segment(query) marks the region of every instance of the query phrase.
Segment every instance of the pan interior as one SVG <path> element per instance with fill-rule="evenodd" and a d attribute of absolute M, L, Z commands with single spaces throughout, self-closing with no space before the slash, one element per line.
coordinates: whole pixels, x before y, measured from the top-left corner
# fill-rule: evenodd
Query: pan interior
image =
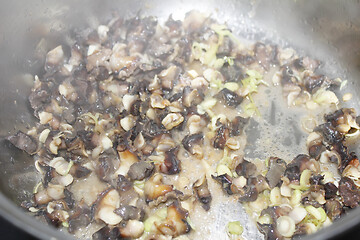
<path fill-rule="evenodd" d="M 7 2 L 0 12 L 3 23 L 0 27 L 1 73 L 0 81 L 2 85 L 0 92 L 0 138 L 4 137 L 16 130 L 24 130 L 35 122 L 27 100 L 31 86 L 32 76 L 41 70 L 46 52 L 61 43 L 68 41 L 68 37 L 74 29 L 96 26 L 110 19 L 113 13 L 130 18 L 136 14 L 158 16 L 161 21 L 165 20 L 171 12 L 175 18 L 181 19 L 187 11 L 195 9 L 208 13 L 221 22 L 226 22 L 236 35 L 249 41 L 260 40 L 293 47 L 302 54 L 311 56 L 320 60 L 324 63 L 321 70 L 331 77 L 339 77 L 350 80 L 345 91 L 353 93 L 354 99 L 346 104 L 359 110 L 360 101 L 357 95 L 360 57 L 360 19 L 357 18 L 359 9 L 356 5 L 356 1 L 341 2 L 337 1 L 316 1 L 311 3 L 296 1 L 223 1 L 168 1 L 167 5 L 160 1 L 108 1 L 97 2 L 76 1 L 33 1 L 29 3 L 25 1 Z M 33 187 L 39 178 L 34 169 L 32 159 L 1 139 L 0 160 L 1 175 L 0 187 L 1 193 L 17 205 L 31 197 Z M 215 229 L 224 232 L 218 225 L 241 216 L 245 223 L 250 221 L 242 208 L 234 211 L 232 205 L 220 205 L 213 208 L 218 211 L 219 217 L 213 224 Z M 245 224 L 247 229 L 245 238 L 254 239 L 260 237 L 255 225 Z M 255 151 L 254 145 L 249 144 L 247 151 L 248 157 L 260 157 L 264 151 Z M 297 135 L 300 140 L 304 137 L 295 128 L 283 136 L 284 144 L 287 138 Z M 263 131 L 255 126 L 249 129 L 248 135 L 257 136 Z M 297 118 L 284 119 L 281 124 L 292 125 Z M 279 151 L 287 154 L 288 145 L 280 144 Z M 277 137 L 277 131 L 269 131 L 269 138 Z M 298 141 L 293 141 L 290 146 L 296 148 Z M 39 41 L 43 41 L 43 48 L 37 48 Z M 270 112 L 263 116 L 270 122 Z M 31 228 L 43 228 L 43 225 L 35 225 Z M 6 208 L 7 201 L 0 208 Z M 24 14 L 14 14 L 19 11 Z"/>

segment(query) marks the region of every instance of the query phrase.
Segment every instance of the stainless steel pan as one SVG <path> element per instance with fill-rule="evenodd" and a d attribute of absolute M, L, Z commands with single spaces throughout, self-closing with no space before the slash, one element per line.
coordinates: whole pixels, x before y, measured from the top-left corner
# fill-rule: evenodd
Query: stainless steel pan
<path fill-rule="evenodd" d="M 156 0 L 116 0 L 94 1 L 78 0 L 74 1 L 38 0 L 27 1 L 23 0 L 13 1 L 2 0 L 0 11 L 0 136 L 0 214 L 17 226 L 39 238 L 46 239 L 63 239 L 71 237 L 35 220 L 19 207 L 21 201 L 31 196 L 32 188 L 37 180 L 37 176 L 34 172 L 33 161 L 26 155 L 8 144 L 3 138 L 16 129 L 24 129 L 34 121 L 27 99 L 31 86 L 31 75 L 41 71 L 45 53 L 58 44 L 64 42 L 74 29 L 97 25 L 111 18 L 113 14 L 128 17 L 136 15 L 154 15 L 165 20 L 171 13 L 176 18 L 181 18 L 188 10 L 197 9 L 203 12 L 210 13 L 221 22 L 227 22 L 237 35 L 250 39 L 262 39 L 285 45 L 289 45 L 324 62 L 323 70 L 330 76 L 339 76 L 349 80 L 349 91 L 353 92 L 355 97 L 351 105 L 359 110 L 359 97 L 357 93 L 360 88 L 360 7 L 359 0 L 344 1 L 330 0 L 299 1 L 263 0 L 242 1 L 230 0 L 170 0 L 166 1 Z M 356 209 L 338 222 L 308 238 L 311 239 L 328 239 L 355 227 L 360 227 L 360 209 Z M 229 217 L 231 213 L 219 210 L 220 219 Z M 247 237 L 260 237 L 257 232 Z M 244 212 L 232 213 L 235 218 Z"/>

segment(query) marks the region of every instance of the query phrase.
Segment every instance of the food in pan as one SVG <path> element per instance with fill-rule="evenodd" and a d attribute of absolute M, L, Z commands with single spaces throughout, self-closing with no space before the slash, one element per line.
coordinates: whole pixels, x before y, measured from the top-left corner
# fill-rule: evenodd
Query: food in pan
<path fill-rule="evenodd" d="M 201 13 L 193 11 L 186 14 L 184 21 L 174 20 L 171 16 L 162 24 L 154 17 L 116 18 L 98 28 L 77 32 L 67 45 L 58 45 L 47 53 L 44 72 L 34 77 L 34 85 L 28 99 L 38 123 L 26 132 L 19 132 L 7 138 L 11 143 L 34 157 L 35 167 L 41 177 L 34 189 L 33 199 L 23 202 L 22 206 L 39 218 L 80 238 L 111 239 L 209 239 L 211 232 L 207 226 L 214 216 L 208 214 L 215 202 L 237 202 L 240 209 L 243 205 L 266 239 L 285 239 L 314 232 L 338 219 L 350 209 L 358 206 L 360 199 L 358 158 L 349 148 L 358 136 L 360 120 L 353 108 L 341 108 L 340 93 L 334 93 L 347 82 L 317 73 L 320 62 L 297 54 L 293 49 L 259 42 L 249 44 L 236 37 L 228 27 Z M 292 157 L 282 159 L 265 147 L 279 144 L 275 138 L 257 145 L 256 150 L 266 152 L 263 159 L 247 157 L 245 151 L 250 135 L 246 130 L 251 121 L 269 125 L 264 116 L 275 106 L 297 110 L 302 116 L 296 120 L 298 129 L 308 136 L 297 143 L 298 152 L 292 152 Z M 240 238 L 244 228 L 239 221 L 230 221 L 222 230 L 232 239 Z M 271 129 L 283 127 L 276 124 L 274 114 Z M 350 94 L 344 94 L 344 100 L 352 98 Z M 261 140 L 265 133 L 260 133 Z"/>

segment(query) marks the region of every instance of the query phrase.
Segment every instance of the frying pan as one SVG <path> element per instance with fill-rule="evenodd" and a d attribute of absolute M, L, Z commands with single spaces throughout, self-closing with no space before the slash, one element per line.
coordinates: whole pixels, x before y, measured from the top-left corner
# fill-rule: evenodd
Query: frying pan
<path fill-rule="evenodd" d="M 350 105 L 359 111 L 359 98 L 356 93 L 360 88 L 360 26 L 360 0 L 339 1 L 335 0 L 289 1 L 275 0 L 271 1 L 261 0 L 246 1 L 226 0 L 170 0 L 166 1 L 156 0 L 107 0 L 103 1 L 69 0 L 58 1 L 54 0 L 10 1 L 1 0 L 0 14 L 0 139 L 0 214 L 15 225 L 41 239 L 71 239 L 71 237 L 35 220 L 19 206 L 22 201 L 31 197 L 32 189 L 39 177 L 35 173 L 31 157 L 16 149 L 4 140 L 4 137 L 18 130 L 24 130 L 35 122 L 27 100 L 31 87 L 32 75 L 41 72 L 46 52 L 58 45 L 68 41 L 68 37 L 79 29 L 96 26 L 107 21 L 113 16 L 131 17 L 137 15 L 155 15 L 162 21 L 172 14 L 174 18 L 182 18 L 186 12 L 196 9 L 209 14 L 220 22 L 226 22 L 236 35 L 251 40 L 261 40 L 295 48 L 303 55 L 309 55 L 323 62 L 321 70 L 331 77 L 339 77 L 350 80 L 346 92 L 352 92 L 354 97 Z M 330 226 L 307 238 L 312 239 L 327 239 L 335 237 L 360 225 L 360 207 Z M 244 227 L 251 233 L 243 233 L 249 238 L 261 238 L 250 221 L 245 221 L 246 216 L 243 210 L 231 211 L 224 205 L 218 209 L 220 221 L 213 226 L 218 233 L 223 232 L 221 220 L 238 219 L 249 223 Z M 220 234 L 218 239 L 225 239 L 225 236 Z"/>

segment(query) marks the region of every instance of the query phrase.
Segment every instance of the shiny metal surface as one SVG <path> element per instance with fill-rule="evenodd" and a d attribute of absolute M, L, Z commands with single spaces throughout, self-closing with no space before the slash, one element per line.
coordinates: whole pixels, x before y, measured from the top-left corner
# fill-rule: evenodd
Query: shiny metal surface
<path fill-rule="evenodd" d="M 97 25 L 111 18 L 113 14 L 128 17 L 138 14 L 158 16 L 160 20 L 164 20 L 171 14 L 176 18 L 181 18 L 190 9 L 198 9 L 203 12 L 210 13 L 221 22 L 226 22 L 239 36 L 250 39 L 265 39 L 284 45 L 289 45 L 324 62 L 323 70 L 330 76 L 339 76 L 349 80 L 348 90 L 356 94 L 359 89 L 360 61 L 360 4 L 358 0 L 345 1 L 329 0 L 300 1 L 262 0 L 255 1 L 209 0 L 200 0 L 196 1 L 178 0 L 163 1 L 159 0 L 122 0 L 89 1 L 83 0 L 72 1 L 66 0 L 58 1 L 54 0 L 10 1 L 1 0 L 0 14 L 0 139 L 0 213 L 17 226 L 42 239 L 63 239 L 69 237 L 33 219 L 17 206 L 21 201 L 29 197 L 38 176 L 34 173 L 33 160 L 7 143 L 2 138 L 18 129 L 24 129 L 32 124 L 33 119 L 27 99 L 31 86 L 31 76 L 42 70 L 45 53 L 60 43 L 68 41 L 70 30 Z M 338 222 L 310 237 L 312 239 L 327 239 L 360 224 L 360 209 L 357 209 Z M 360 105 L 359 96 L 350 104 L 359 110 Z M 45 43 L 43 48 L 36 47 L 41 40 Z M 219 210 L 220 214 L 226 214 Z"/>

